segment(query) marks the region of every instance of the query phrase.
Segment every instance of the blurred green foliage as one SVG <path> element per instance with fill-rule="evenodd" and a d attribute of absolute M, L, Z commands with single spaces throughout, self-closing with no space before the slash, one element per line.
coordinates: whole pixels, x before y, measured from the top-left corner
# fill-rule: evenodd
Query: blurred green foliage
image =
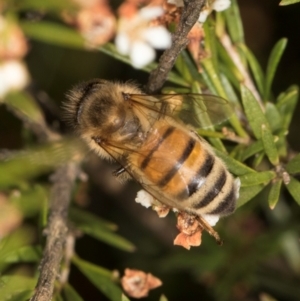
<path fill-rule="evenodd" d="M 210 17 L 204 26 L 205 37 L 204 44 L 205 57 L 197 66 L 186 50 L 176 60 L 175 69 L 169 74 L 167 90 L 200 93 L 205 90 L 230 100 L 237 113 L 232 116 L 226 125 L 227 133 L 221 126 L 197 130 L 216 148 L 216 154 L 223 159 L 230 171 L 241 180 L 241 186 L 237 212 L 231 217 L 220 222 L 219 230 L 226 243 L 221 248 L 205 235 L 200 248 L 187 251 L 171 246 L 172 235 L 168 236 L 167 246 L 142 226 L 119 207 L 107 215 L 121 223 L 120 231 L 125 237 L 115 233 L 118 226 L 80 208 L 80 195 L 83 184 L 78 180 L 69 214 L 70 225 L 81 233 L 103 243 L 98 245 L 96 251 L 92 242 L 84 253 L 78 239 L 79 253 L 94 263 L 85 261 L 79 255 L 73 254 L 70 281 L 54 294 L 54 300 L 85 300 L 79 295 L 88 290 L 99 290 L 109 301 L 129 300 L 122 292 L 119 281 L 113 270 L 129 267 L 139 267 L 159 276 L 164 284 L 162 289 L 150 296 L 149 300 L 248 300 L 270 301 L 275 299 L 290 301 L 299 300 L 300 261 L 299 226 L 300 184 L 298 177 L 300 170 L 300 155 L 291 150 L 287 141 L 287 136 L 298 99 L 299 88 L 293 85 L 278 95 L 274 95 L 272 88 L 277 69 L 287 44 L 287 39 L 280 39 L 273 48 L 264 71 L 246 44 L 238 3 L 234 0 L 231 7 L 224 12 Z M 23 140 L 21 150 L 1 152 L 0 171 L 1 205 L 8 206 L 10 212 L 0 216 L 0 228 L 7 229 L 0 241 L 0 300 L 28 300 L 35 288 L 44 242 L 42 232 L 47 220 L 50 185 L 47 176 L 60 165 L 70 160 L 82 163 L 88 152 L 78 139 L 46 133 L 49 142 L 41 144 L 31 133 L 30 129 L 38 127 L 43 131 L 47 130 L 47 118 L 33 95 L 27 92 L 21 91 L 6 95 L 2 103 L 21 120 L 30 124 L 29 129 L 21 129 Z M 41 1 L 33 0 L 15 1 L 11 0 L 6 3 L 4 14 L 13 15 L 28 38 L 33 39 L 32 43 L 44 43 L 64 48 L 72 48 L 83 52 L 84 41 L 74 29 L 56 21 L 61 10 L 69 7 L 68 1 L 45 0 Z M 99 51 L 109 55 L 116 60 L 129 64 L 128 58 L 117 53 L 112 43 L 101 46 Z M 42 10 L 48 17 L 37 21 L 28 21 L 23 15 L 32 10 Z M 243 69 L 254 80 L 253 88 L 247 85 Z M 225 36 L 229 37 L 231 53 L 224 46 L 221 39 Z M 79 270 L 86 279 L 78 281 L 73 276 Z M 158 65 L 153 63 L 143 69 L 148 73 Z M 54 62 L 55 58 L 41 52 L 40 56 Z M 82 199 L 93 197 L 85 189 Z M 299 1 L 281 1 L 281 6 Z M 90 281 L 82 287 L 80 281 Z M 86 300 L 98 300 L 96 296 Z M 110 67 L 103 71 L 103 77 Z M 260 99 L 254 95 L 255 90 Z"/>

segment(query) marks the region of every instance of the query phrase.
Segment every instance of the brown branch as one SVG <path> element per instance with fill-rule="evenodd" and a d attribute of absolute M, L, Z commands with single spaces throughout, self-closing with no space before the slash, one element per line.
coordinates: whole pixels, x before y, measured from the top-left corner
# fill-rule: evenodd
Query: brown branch
<path fill-rule="evenodd" d="M 63 255 L 68 233 L 67 222 L 67 217 L 71 194 L 74 182 L 78 174 L 78 168 L 76 163 L 68 163 L 58 168 L 51 178 L 53 184 L 51 192 L 49 214 L 47 227 L 44 232 L 47 236 L 46 243 L 40 265 L 40 273 L 34 295 L 31 297 L 30 301 L 48 301 L 52 300 L 55 281 L 58 278 L 60 270 L 60 265 Z M 28 128 L 37 136 L 40 141 L 57 141 L 63 138 L 61 135 L 51 130 L 43 117 L 38 120 L 33 120 L 27 117 L 23 112 L 8 104 L 9 109 L 22 121 L 24 125 Z M 63 277 L 63 281 L 62 285 L 66 283 L 68 275 L 68 271 L 64 270 Z M 71 246 L 67 249 L 70 251 Z M 67 258 L 68 263 L 69 265 L 69 258 Z"/>
<path fill-rule="evenodd" d="M 160 58 L 157 68 L 153 70 L 150 74 L 148 82 L 145 89 L 147 94 L 152 94 L 160 90 L 164 83 L 167 79 L 168 74 L 174 65 L 177 57 L 180 53 L 186 46 L 188 44 L 188 40 L 187 36 L 189 32 L 194 25 L 197 21 L 199 17 L 201 9 L 205 0 L 184 0 L 184 6 L 180 20 L 177 28 L 175 32 L 172 36 L 172 46 L 164 52 Z"/>
<path fill-rule="evenodd" d="M 60 263 L 62 258 L 63 250 L 65 245 L 68 228 L 67 227 L 67 217 L 73 184 L 77 175 L 77 168 L 75 163 L 69 163 L 56 170 L 51 179 L 53 182 L 50 199 L 50 214 L 48 220 L 48 225 L 46 231 L 47 235 L 46 246 L 45 245 L 43 256 L 40 267 L 40 274 L 35 292 L 30 301 L 48 301 L 52 300 L 55 281 L 59 274 Z"/>

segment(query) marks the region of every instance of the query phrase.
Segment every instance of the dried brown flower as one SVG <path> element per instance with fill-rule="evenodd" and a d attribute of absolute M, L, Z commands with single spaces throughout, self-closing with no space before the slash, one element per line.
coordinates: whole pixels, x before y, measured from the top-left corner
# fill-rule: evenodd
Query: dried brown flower
<path fill-rule="evenodd" d="M 191 246 L 199 246 L 201 243 L 201 239 L 203 228 L 199 225 L 199 221 L 197 220 L 195 216 L 189 214 L 184 212 L 180 212 L 177 217 L 177 227 L 180 232 L 177 236 L 174 241 L 174 245 L 179 245 L 189 250 Z"/>
<path fill-rule="evenodd" d="M 116 19 L 107 1 L 105 0 L 90 0 L 86 2 L 78 0 L 73 0 L 79 5 L 79 9 L 75 15 L 68 14 L 64 14 L 65 20 L 69 23 L 77 27 L 79 31 L 85 39 L 87 46 L 92 48 L 104 44 L 114 37 L 116 29 Z"/>
<path fill-rule="evenodd" d="M 167 206 L 163 204 L 159 204 L 161 205 L 154 205 L 153 204 L 152 209 L 157 212 L 158 216 L 161 218 L 163 218 L 167 216 L 170 210 L 170 207 Z"/>
<path fill-rule="evenodd" d="M 187 47 L 197 65 L 199 71 L 201 72 L 200 67 L 200 60 L 204 58 L 206 54 L 201 44 L 204 38 L 204 31 L 201 23 L 196 23 L 191 30 L 188 35 L 189 43 Z"/>
<path fill-rule="evenodd" d="M 121 282 L 124 291 L 131 297 L 136 298 L 140 298 L 148 296 L 149 290 L 154 289 L 162 285 L 162 284 L 161 280 L 149 273 L 146 274 L 145 272 L 139 270 L 127 269 L 129 268 L 125 269 L 125 275 L 122 277 Z"/>

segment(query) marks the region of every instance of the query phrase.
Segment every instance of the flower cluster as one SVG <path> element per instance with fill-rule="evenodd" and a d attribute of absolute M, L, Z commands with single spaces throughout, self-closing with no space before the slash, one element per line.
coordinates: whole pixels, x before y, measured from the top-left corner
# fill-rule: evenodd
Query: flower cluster
<path fill-rule="evenodd" d="M 149 7 L 145 7 L 141 9 L 133 16 L 121 16 L 119 20 L 118 32 L 115 41 L 117 49 L 122 55 L 129 55 L 132 65 L 136 68 L 141 68 L 153 61 L 155 57 L 155 53 L 154 49 L 165 49 L 171 47 L 171 36 L 165 27 L 160 25 L 156 26 L 149 26 L 150 22 L 164 14 L 162 7 L 156 6 L 151 6 Z"/>
<path fill-rule="evenodd" d="M 184 3 L 183 0 L 125 0 L 120 6 L 117 11 L 118 19 L 114 16 L 107 0 L 72 0 L 78 7 L 77 13 L 64 13 L 65 21 L 75 26 L 84 38 L 87 46 L 91 49 L 102 45 L 114 38 L 116 49 L 120 54 L 128 56 L 132 66 L 138 69 L 142 68 L 150 63 L 155 59 L 156 53 L 155 49 L 164 50 L 172 46 L 172 36 L 168 29 L 171 24 L 178 24 Z M 196 61 L 199 57 L 199 45 L 203 36 L 201 24 L 205 22 L 209 14 L 213 11 L 222 11 L 228 8 L 231 4 L 231 0 L 209 0 L 204 6 L 201 11 L 199 17 L 199 23 L 195 25 L 188 37 L 191 41 L 190 50 Z"/>

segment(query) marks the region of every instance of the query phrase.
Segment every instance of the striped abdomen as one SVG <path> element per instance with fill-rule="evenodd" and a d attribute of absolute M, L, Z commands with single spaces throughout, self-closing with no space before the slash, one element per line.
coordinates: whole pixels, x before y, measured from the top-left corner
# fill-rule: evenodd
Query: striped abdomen
<path fill-rule="evenodd" d="M 194 134 L 187 130 L 179 126 L 168 124 L 158 121 L 156 126 L 143 145 L 136 154 L 132 155 L 130 161 L 139 171 L 138 176 L 142 178 L 146 187 L 150 187 L 158 192 L 162 195 L 161 201 L 173 205 L 179 209 L 183 208 L 187 211 L 199 214 L 210 214 L 225 215 L 234 211 L 237 194 L 237 189 L 232 176 L 227 170 L 223 162 L 215 156 L 209 146 Z"/>

